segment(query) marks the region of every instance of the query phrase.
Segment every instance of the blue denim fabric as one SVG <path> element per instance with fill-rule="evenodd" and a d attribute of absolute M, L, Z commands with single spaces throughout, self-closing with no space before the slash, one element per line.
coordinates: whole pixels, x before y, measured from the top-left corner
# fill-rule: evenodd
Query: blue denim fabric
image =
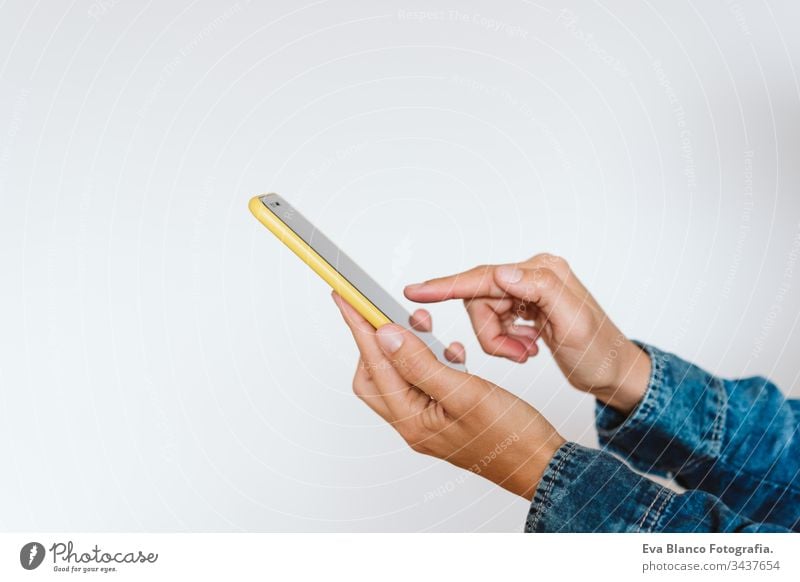
<path fill-rule="evenodd" d="M 546 531 L 761 532 L 800 531 L 800 402 L 786 399 L 774 385 L 762 378 L 722 380 L 675 356 L 640 343 L 650 356 L 653 365 L 650 383 L 641 403 L 628 417 L 598 403 L 596 424 L 604 451 L 591 450 L 570 442 L 564 445 L 552 459 L 536 491 L 526 523 L 526 531 Z M 617 454 L 642 471 L 671 476 L 689 492 L 678 494 L 637 474 L 607 451 Z"/>
<path fill-rule="evenodd" d="M 534 496 L 525 526 L 527 532 L 788 532 L 788 528 L 767 523 L 756 523 L 726 506 L 712 494 L 697 490 L 679 494 L 636 473 L 621 461 L 607 452 L 589 449 L 569 441 L 556 452 L 540 482 Z"/>

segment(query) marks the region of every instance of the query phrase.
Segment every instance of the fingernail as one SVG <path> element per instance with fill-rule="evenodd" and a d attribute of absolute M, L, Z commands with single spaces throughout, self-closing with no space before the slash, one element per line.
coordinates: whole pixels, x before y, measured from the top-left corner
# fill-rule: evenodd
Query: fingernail
<path fill-rule="evenodd" d="M 423 283 L 412 284 L 408 285 L 405 287 L 405 291 L 413 291 L 417 290 L 421 288 L 425 285 L 424 281 Z"/>
<path fill-rule="evenodd" d="M 378 329 L 376 333 L 379 345 L 383 351 L 391 354 L 397 351 L 402 346 L 404 339 L 402 330 L 395 325 L 387 324 Z"/>
<path fill-rule="evenodd" d="M 500 280 L 507 283 L 516 283 L 520 281 L 522 277 L 522 271 L 514 266 L 500 266 L 497 270 L 497 275 Z"/>

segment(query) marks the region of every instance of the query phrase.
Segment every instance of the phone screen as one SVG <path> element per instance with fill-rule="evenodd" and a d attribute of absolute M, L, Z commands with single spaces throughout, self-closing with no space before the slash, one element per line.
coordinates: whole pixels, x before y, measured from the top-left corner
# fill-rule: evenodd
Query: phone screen
<path fill-rule="evenodd" d="M 265 207 L 277 217 L 300 238 L 305 242 L 325 261 L 349 282 L 391 321 L 408 328 L 426 343 L 440 361 L 456 369 L 465 370 L 464 365 L 448 362 L 444 356 L 445 346 L 435 338 L 432 333 L 418 331 L 410 328 L 410 315 L 402 305 L 397 301 L 328 238 L 315 227 L 284 199 L 276 194 L 269 194 L 258 197 Z"/>

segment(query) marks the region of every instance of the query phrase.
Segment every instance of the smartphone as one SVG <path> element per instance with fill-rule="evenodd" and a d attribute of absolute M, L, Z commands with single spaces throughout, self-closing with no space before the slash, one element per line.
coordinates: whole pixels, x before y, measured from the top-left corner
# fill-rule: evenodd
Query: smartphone
<path fill-rule="evenodd" d="M 396 323 L 408 328 L 428 346 L 440 361 L 456 369 L 465 370 L 463 365 L 450 362 L 444 356 L 445 346 L 430 333 L 417 331 L 410 328 L 410 315 L 399 302 L 395 299 L 329 239 L 316 228 L 282 197 L 273 193 L 253 197 L 248 204 L 253 215 L 367 320 L 376 328 L 389 323 Z"/>

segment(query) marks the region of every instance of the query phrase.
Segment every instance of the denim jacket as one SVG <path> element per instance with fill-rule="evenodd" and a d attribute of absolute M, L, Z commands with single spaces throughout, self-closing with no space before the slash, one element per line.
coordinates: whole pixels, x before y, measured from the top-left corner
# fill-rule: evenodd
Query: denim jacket
<path fill-rule="evenodd" d="M 775 385 L 761 377 L 733 380 L 719 379 L 694 365 L 651 346 L 640 344 L 651 358 L 652 370 L 648 388 L 637 408 L 628 417 L 598 403 L 596 409 L 596 423 L 603 450 L 588 449 L 573 442 L 564 443 L 551 460 L 535 492 L 525 526 L 526 532 L 735 532 L 800 532 L 800 400 L 787 400 Z M 642 472 L 671 477 L 687 491 L 680 494 L 635 473 L 619 457 Z"/>

